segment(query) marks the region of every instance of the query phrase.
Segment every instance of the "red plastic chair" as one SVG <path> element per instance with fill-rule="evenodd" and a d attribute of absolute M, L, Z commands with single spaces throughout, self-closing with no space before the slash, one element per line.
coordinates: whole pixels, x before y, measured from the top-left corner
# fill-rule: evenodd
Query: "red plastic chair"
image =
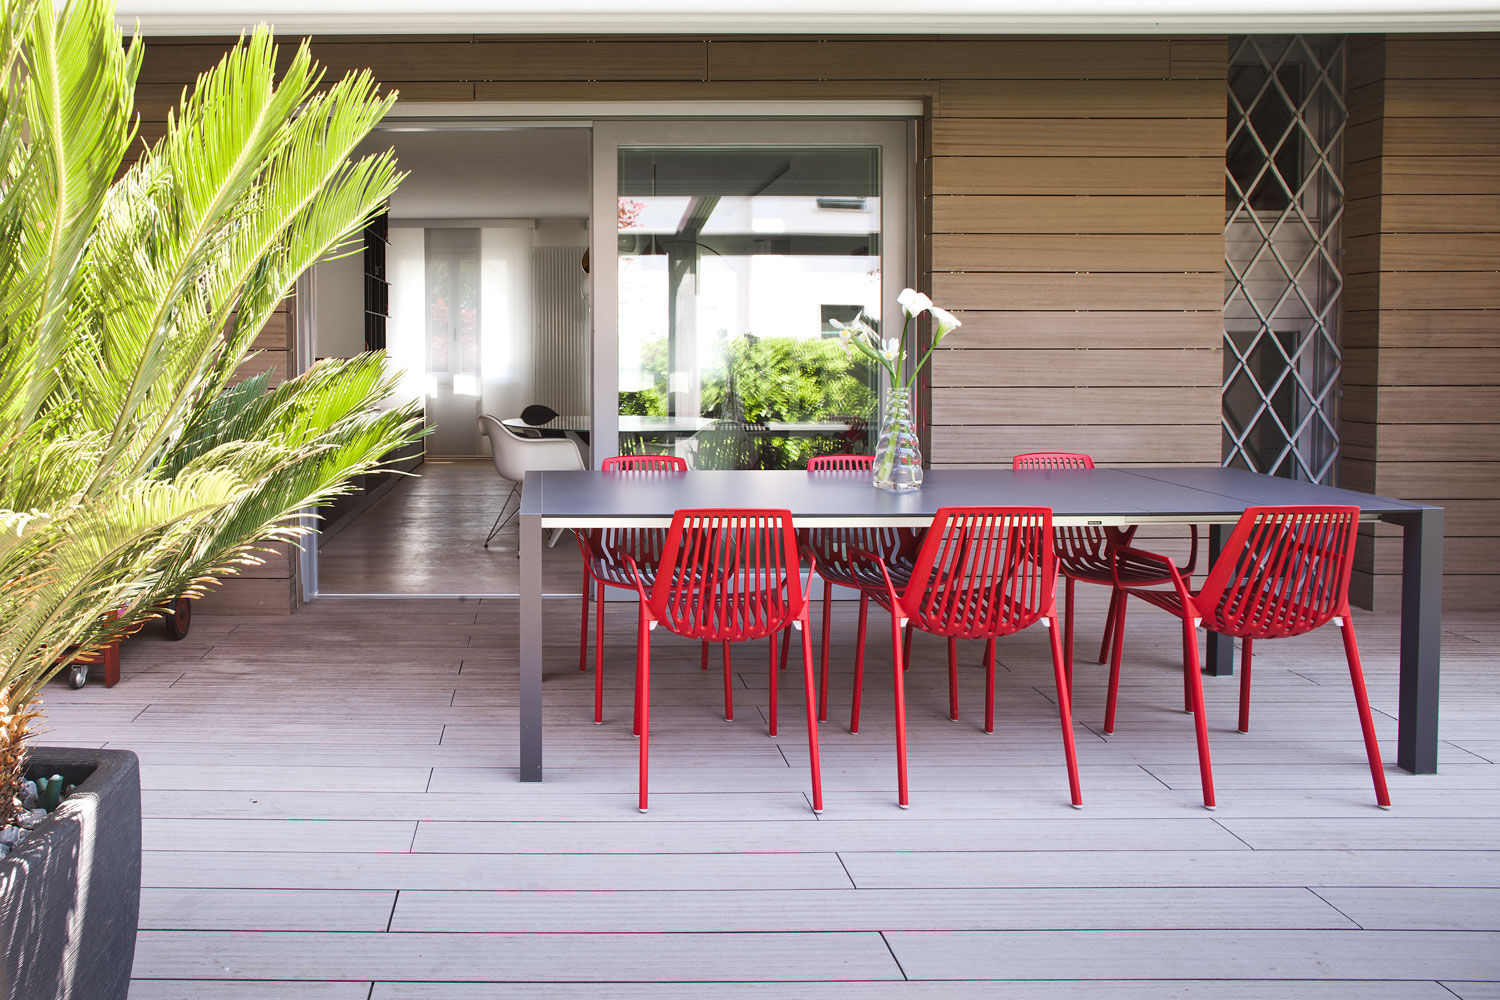
<path fill-rule="evenodd" d="M 1143 562 L 1127 559 L 1114 567 L 1110 554 L 1112 549 L 1130 545 L 1136 528 L 1058 527 L 1055 531 L 1055 545 L 1059 569 L 1065 580 L 1064 636 L 1065 668 L 1071 691 L 1073 661 L 1074 593 L 1077 581 L 1112 587 L 1112 592 L 1097 662 L 1104 663 L 1111 645 L 1121 600 L 1120 592 L 1115 586 L 1117 567 L 1119 577 L 1133 586 L 1155 586 L 1171 582 L 1155 562 Z M 1095 464 L 1087 453 L 1037 452 L 1018 455 L 1013 458 L 1013 469 L 1093 469 Z M 1176 570 L 1185 578 L 1191 577 L 1196 565 L 1198 539 L 1196 526 L 1192 526 L 1189 559 Z"/>
<path fill-rule="evenodd" d="M 957 718 L 955 642 L 958 638 L 986 638 L 986 733 L 993 731 L 995 660 L 995 640 L 1040 622 L 1049 629 L 1057 696 L 1072 803 L 1081 807 L 1081 795 L 1055 601 L 1056 572 L 1050 509 L 1043 507 L 951 507 L 938 510 L 910 566 L 888 565 L 872 553 L 858 552 L 855 561 L 863 589 L 891 613 L 899 805 L 908 806 L 902 631 L 907 624 L 930 633 L 949 637 L 950 718 Z M 863 671 L 862 649 L 857 655 L 851 731 L 857 731 Z"/>
<path fill-rule="evenodd" d="M 685 637 L 728 643 L 770 637 L 791 626 L 802 634 L 804 683 L 814 812 L 822 812 L 822 797 L 807 600 L 803 586 L 791 513 L 786 510 L 732 509 L 691 509 L 675 511 L 654 579 L 649 582 L 626 554 L 640 600 L 637 652 L 636 732 L 640 739 L 639 810 L 645 813 L 648 803 L 650 704 L 650 632 L 658 625 Z M 776 736 L 778 693 L 773 641 L 769 689 L 769 733 Z"/>
<path fill-rule="evenodd" d="M 623 556 L 629 554 L 642 574 L 649 578 L 659 560 L 665 537 L 664 529 L 612 528 L 575 531 L 584 565 L 580 643 L 580 671 L 587 671 L 590 593 L 594 593 L 597 619 L 595 651 L 595 724 L 602 723 L 604 613 L 606 585 L 634 591 L 634 581 Z M 605 458 L 601 471 L 651 474 L 687 472 L 686 459 L 668 455 L 631 455 Z"/>
<path fill-rule="evenodd" d="M 1301 635 L 1332 621 L 1340 626 L 1378 805 L 1388 809 L 1390 803 L 1351 618 L 1348 595 L 1360 509 L 1352 506 L 1249 507 L 1233 529 L 1220 556 L 1209 570 L 1201 589 L 1194 594 L 1167 558 L 1138 550 L 1116 550 L 1115 558 L 1154 561 L 1171 580 L 1172 590 L 1141 590 L 1122 582 L 1123 594 L 1136 596 L 1179 617 L 1183 623 L 1184 678 L 1188 710 L 1194 713 L 1204 804 L 1211 809 L 1215 803 L 1196 634 L 1196 626 L 1243 640 L 1238 730 L 1247 732 L 1253 641 Z M 1115 635 L 1104 732 L 1112 733 L 1118 689 L 1125 604 L 1122 599 Z"/>

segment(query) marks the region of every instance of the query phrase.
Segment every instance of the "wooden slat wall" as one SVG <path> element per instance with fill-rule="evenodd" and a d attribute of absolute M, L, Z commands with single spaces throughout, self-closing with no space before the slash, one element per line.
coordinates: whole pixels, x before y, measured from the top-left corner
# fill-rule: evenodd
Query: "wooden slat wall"
<path fill-rule="evenodd" d="M 936 300 L 960 313 L 966 325 L 943 346 L 932 365 L 930 454 L 934 465 L 1006 464 L 1016 451 L 1056 448 L 1086 450 L 1109 463 L 1216 462 L 1220 456 L 1219 402 L 1223 245 L 1222 176 L 1226 52 L 1223 38 L 728 38 L 510 38 L 451 36 L 322 38 L 313 47 L 332 73 L 366 66 L 406 99 L 427 101 L 847 98 L 918 98 L 929 108 L 919 163 L 918 272 Z M 152 39 L 138 89 L 145 139 L 156 137 L 182 88 L 223 53 L 225 41 L 213 39 Z M 248 606 L 291 606 L 290 575 L 276 583 L 256 579 L 254 597 L 232 582 L 215 603 L 227 609 L 245 591 Z M 271 364 L 291 358 L 288 325 L 266 335 L 282 353 L 265 356 Z"/>
<path fill-rule="evenodd" d="M 1392 36 L 1351 39 L 1351 118 L 1348 151 L 1347 277 L 1341 482 L 1348 487 L 1442 504 L 1446 511 L 1445 606 L 1490 610 L 1500 603 L 1500 460 L 1495 424 L 1500 421 L 1500 193 L 1500 36 Z M 1378 530 L 1367 536 L 1356 571 L 1359 596 L 1389 609 L 1399 592 L 1400 544 L 1394 531 Z"/>

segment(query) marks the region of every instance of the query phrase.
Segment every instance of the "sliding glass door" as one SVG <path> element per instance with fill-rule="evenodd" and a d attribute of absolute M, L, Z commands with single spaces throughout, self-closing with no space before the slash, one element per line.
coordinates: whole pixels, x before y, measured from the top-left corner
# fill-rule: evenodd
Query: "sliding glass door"
<path fill-rule="evenodd" d="M 682 455 L 695 468 L 798 468 L 815 454 L 869 451 L 882 387 L 871 365 L 841 345 L 835 324 L 862 315 L 879 330 L 883 318 L 899 315 L 893 299 L 907 279 L 909 122 L 824 122 L 622 122 L 596 125 L 594 247 L 596 257 L 595 428 L 603 446 L 594 453 L 666 453 Z"/>

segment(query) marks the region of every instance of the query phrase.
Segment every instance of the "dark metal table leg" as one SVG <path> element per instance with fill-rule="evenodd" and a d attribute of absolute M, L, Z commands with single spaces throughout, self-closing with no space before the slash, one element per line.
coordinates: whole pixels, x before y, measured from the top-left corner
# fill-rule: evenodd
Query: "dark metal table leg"
<path fill-rule="evenodd" d="M 1437 772 L 1442 578 L 1443 512 L 1441 508 L 1426 508 L 1413 515 L 1390 518 L 1403 526 L 1403 543 L 1397 764 L 1410 773 L 1423 774 Z"/>
<path fill-rule="evenodd" d="M 541 781 L 543 776 L 542 685 L 543 666 L 542 647 L 542 600 L 541 557 L 543 533 L 540 515 L 523 513 L 519 517 L 520 566 L 519 596 L 519 701 L 520 781 Z"/>
<path fill-rule="evenodd" d="M 1211 631 L 1207 631 L 1206 656 L 1203 669 L 1204 674 L 1216 676 L 1232 675 L 1234 671 L 1234 646 L 1232 637 Z M 1209 530 L 1209 557 L 1204 572 L 1216 562 L 1234 525 L 1230 524 L 1213 524 Z"/>

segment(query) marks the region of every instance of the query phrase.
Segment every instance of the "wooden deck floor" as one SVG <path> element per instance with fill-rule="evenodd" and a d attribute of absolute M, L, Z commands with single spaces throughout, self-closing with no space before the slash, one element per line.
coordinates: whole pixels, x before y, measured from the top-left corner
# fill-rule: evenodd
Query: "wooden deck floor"
<path fill-rule="evenodd" d="M 514 600 L 322 600 L 290 619 L 200 618 L 182 644 L 150 631 L 127 644 L 120 686 L 48 691 L 49 742 L 132 747 L 143 760 L 146 859 L 134 1000 L 267 997 L 295 1000 L 477 1000 L 481 998 L 1126 998 L 1500 998 L 1500 616 L 1450 617 L 1445 640 L 1441 774 L 1416 778 L 1390 767 L 1393 812 L 1375 809 L 1336 632 L 1258 647 L 1253 733 L 1233 734 L 1235 679 L 1207 679 L 1221 808 L 1204 812 L 1169 621 L 1144 609 L 1132 613 L 1118 734 L 1102 737 L 1103 671 L 1082 654 L 1076 708 L 1085 809 L 1069 809 L 1043 632 L 1003 641 L 997 733 L 980 733 L 980 648 L 963 650 L 961 722 L 947 722 L 942 645 L 919 637 L 910 678 L 913 808 L 896 809 L 884 631 L 875 628 L 863 733 L 847 734 L 853 607 L 837 608 L 833 716 L 822 728 L 827 811 L 810 813 L 798 687 L 783 691 L 781 737 L 765 736 L 765 646 L 743 648 L 736 660 L 736 722 L 721 721 L 718 675 L 699 673 L 695 648 L 663 636 L 655 644 L 652 812 L 634 811 L 635 741 L 628 732 L 633 618 L 627 605 L 611 605 L 606 725 L 589 724 L 592 676 L 577 672 L 577 602 L 547 601 L 547 782 L 516 782 Z M 1395 619 L 1365 614 L 1358 621 L 1383 748 L 1394 757 Z M 1081 655 L 1096 636 L 1101 607 L 1093 593 L 1080 613 Z"/>

